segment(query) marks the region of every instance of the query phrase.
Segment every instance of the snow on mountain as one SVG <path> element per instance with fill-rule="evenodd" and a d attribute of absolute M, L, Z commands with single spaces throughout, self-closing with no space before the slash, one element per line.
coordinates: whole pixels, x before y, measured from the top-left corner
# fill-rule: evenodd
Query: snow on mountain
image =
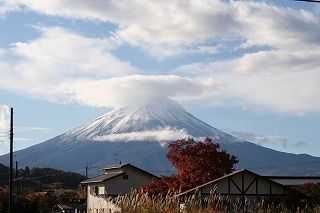
<path fill-rule="evenodd" d="M 14 152 L 15 159 L 21 167 L 48 167 L 60 169 L 67 171 L 76 171 L 84 174 L 88 164 L 93 168 L 97 168 L 120 161 L 132 164 L 147 171 L 175 171 L 166 157 L 168 149 L 165 143 L 190 136 L 197 140 L 201 137 L 209 137 L 221 145 L 221 148 L 238 157 L 237 169 L 245 168 L 263 175 L 285 175 L 308 174 L 319 174 L 320 158 L 303 154 L 299 155 L 272 150 L 249 142 L 237 140 L 232 136 L 212 127 L 196 118 L 190 114 L 174 101 L 164 97 L 159 97 L 138 106 L 121 108 L 110 112 L 85 125 L 28 148 Z M 2 163 L 9 165 L 9 155 L 2 155 L 0 159 Z M 164 173 L 154 173 L 159 175 Z"/>
<path fill-rule="evenodd" d="M 233 137 L 216 129 L 194 117 L 189 113 L 180 105 L 176 102 L 166 97 L 157 97 L 149 101 L 138 107 L 126 107 L 114 110 L 96 119 L 88 124 L 75 129 L 65 134 L 66 137 L 70 137 L 77 138 L 78 140 L 111 141 L 157 141 L 159 142 L 175 140 L 188 137 L 198 138 L 201 137 L 212 137 L 218 140 L 226 137 L 231 138 Z"/>

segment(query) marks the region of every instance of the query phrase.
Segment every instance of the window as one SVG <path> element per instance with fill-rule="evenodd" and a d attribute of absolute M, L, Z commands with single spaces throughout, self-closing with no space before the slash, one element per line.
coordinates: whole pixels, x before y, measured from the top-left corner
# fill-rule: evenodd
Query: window
<path fill-rule="evenodd" d="M 105 193 L 105 188 L 106 187 L 102 186 L 98 188 L 98 193 L 99 195 L 103 195 L 107 193 Z"/>
<path fill-rule="evenodd" d="M 126 180 L 128 179 L 128 175 L 127 174 L 123 174 L 123 179 Z"/>
<path fill-rule="evenodd" d="M 94 187 L 95 195 L 98 195 L 99 193 L 99 188 L 98 187 Z"/>
<path fill-rule="evenodd" d="M 99 191 L 99 188 L 95 186 L 96 187 L 90 187 L 90 194 L 94 196 L 98 195 Z"/>

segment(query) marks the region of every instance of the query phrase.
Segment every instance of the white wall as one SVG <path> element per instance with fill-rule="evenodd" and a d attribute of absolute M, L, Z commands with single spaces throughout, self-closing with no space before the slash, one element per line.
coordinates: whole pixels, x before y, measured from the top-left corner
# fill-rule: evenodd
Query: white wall
<path fill-rule="evenodd" d="M 116 212 L 120 209 L 113 204 L 108 197 L 113 196 L 124 195 L 130 193 L 131 190 L 136 189 L 152 181 L 153 176 L 150 175 L 139 170 L 133 168 L 129 166 L 127 166 L 121 169 L 125 172 L 125 176 L 126 174 L 127 179 L 124 178 L 123 174 L 119 174 L 119 176 L 114 177 L 101 183 L 92 183 L 88 184 L 87 191 L 87 213 L 97 213 L 103 209 L 106 213 L 112 212 Z M 98 193 L 94 194 L 90 193 L 90 188 L 94 187 L 98 187 Z"/>
<path fill-rule="evenodd" d="M 103 211 L 105 213 L 111 213 L 119 211 L 120 209 L 111 202 L 109 198 L 103 195 L 91 194 L 90 191 L 90 187 L 95 187 L 99 187 L 99 191 L 100 190 L 104 189 L 104 184 L 102 183 L 100 184 L 91 184 L 89 188 L 88 186 L 87 189 L 87 213 L 99 213 Z"/>

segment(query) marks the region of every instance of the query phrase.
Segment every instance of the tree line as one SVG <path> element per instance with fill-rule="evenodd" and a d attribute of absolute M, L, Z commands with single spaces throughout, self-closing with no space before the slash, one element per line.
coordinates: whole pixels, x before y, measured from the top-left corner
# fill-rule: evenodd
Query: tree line
<path fill-rule="evenodd" d="M 35 167 L 31 169 L 26 165 L 25 169 L 14 169 L 13 197 L 14 209 L 14 213 L 27 213 L 50 212 L 52 207 L 57 203 L 64 199 L 75 198 L 82 200 L 86 200 L 86 188 L 79 183 L 87 178 L 80 174 L 72 172 L 66 172 L 61 170 L 50 168 L 41 168 Z M 9 168 L 0 163 L 0 213 L 8 211 L 9 183 Z"/>

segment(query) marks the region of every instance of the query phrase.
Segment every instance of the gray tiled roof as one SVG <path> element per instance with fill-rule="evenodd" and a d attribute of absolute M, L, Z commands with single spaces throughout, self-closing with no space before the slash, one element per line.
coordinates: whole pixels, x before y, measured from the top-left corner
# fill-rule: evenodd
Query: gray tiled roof
<path fill-rule="evenodd" d="M 275 182 L 279 183 L 283 185 L 291 186 L 295 186 L 302 185 L 308 183 L 320 183 L 320 177 L 270 177 L 269 179 Z"/>
<path fill-rule="evenodd" d="M 114 164 L 105 166 L 100 169 L 102 170 L 106 170 L 120 168 L 124 167 L 128 165 L 131 165 L 127 163 L 125 164 Z"/>
<path fill-rule="evenodd" d="M 63 204 L 57 204 L 52 208 L 56 209 L 65 210 L 72 210 L 75 209 L 67 205 Z"/>
<path fill-rule="evenodd" d="M 120 173 L 115 173 L 103 174 L 93 178 L 82 181 L 81 183 L 87 184 L 88 183 L 97 183 L 102 182 L 109 179 L 113 178 L 120 175 L 124 174 L 124 172 Z"/>
<path fill-rule="evenodd" d="M 158 177 L 146 171 L 139 168 L 128 163 L 124 164 L 118 164 L 108 165 L 101 168 L 100 170 L 104 170 L 104 171 L 108 172 L 108 170 L 112 170 L 111 171 L 114 169 L 129 167 L 130 167 L 136 170 L 144 173 L 154 177 L 157 178 L 158 178 Z"/>

